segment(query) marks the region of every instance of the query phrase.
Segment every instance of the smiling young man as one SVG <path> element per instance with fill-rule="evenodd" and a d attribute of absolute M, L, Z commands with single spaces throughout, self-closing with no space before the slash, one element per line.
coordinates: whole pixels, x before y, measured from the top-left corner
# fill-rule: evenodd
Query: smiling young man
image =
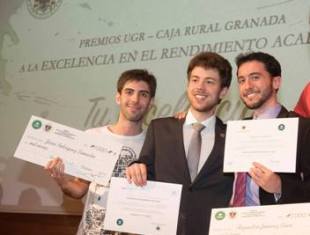
<path fill-rule="evenodd" d="M 187 71 L 187 95 L 190 105 L 189 110 L 185 118 L 181 119 L 173 118 L 162 118 L 154 120 L 150 123 L 147 132 L 146 137 L 138 162 L 127 168 L 126 173 L 129 182 L 133 182 L 137 185 L 142 186 L 146 184 L 146 180 L 152 180 L 173 183 L 182 184 L 183 186 L 179 215 L 177 233 L 179 235 L 204 235 L 208 234 L 211 209 L 218 207 L 228 207 L 231 194 L 233 177 L 223 175 L 223 158 L 225 135 L 225 126 L 220 119 L 215 116 L 216 107 L 227 92 L 231 81 L 231 66 L 228 61 L 218 54 L 209 52 L 202 52 L 194 57 L 190 62 Z M 199 148 L 192 148 L 194 141 L 194 136 L 201 140 Z M 203 127 L 198 135 L 195 129 L 196 125 Z"/>
<path fill-rule="evenodd" d="M 116 102 L 119 106 L 120 110 L 118 121 L 114 124 L 87 130 L 87 132 L 101 135 L 103 140 L 114 139 L 122 144 L 122 148 L 117 162 L 113 172 L 113 176 L 118 177 L 124 177 L 127 165 L 138 158 L 145 137 L 145 133 L 142 128 L 142 124 L 144 116 L 152 104 L 156 90 L 156 78 L 145 70 L 134 69 L 123 72 L 118 80 L 117 87 Z M 87 194 L 83 215 L 77 235 L 93 235 L 116 234 L 110 231 L 104 231 L 103 226 L 107 201 L 107 197 L 109 190 L 109 185 L 101 185 L 94 182 L 88 182 L 81 179 L 68 177 L 64 173 L 64 164 L 60 158 L 55 158 L 47 164 L 46 168 L 61 188 L 64 193 L 74 198 L 80 198 Z"/>
<path fill-rule="evenodd" d="M 243 205 L 237 206 L 250 206 L 271 204 L 278 203 L 289 203 L 305 201 L 305 197 L 304 186 L 305 182 L 309 180 L 310 168 L 309 159 L 310 161 L 310 153 L 309 149 L 310 141 L 310 127 L 308 121 L 300 118 L 299 122 L 298 137 L 296 174 L 276 174 L 264 166 L 255 162 L 246 178 L 246 196 Z M 248 109 L 253 110 L 253 119 L 284 118 L 297 116 L 294 112 L 289 112 L 286 108 L 279 103 L 277 95 L 282 81 L 281 74 L 281 67 L 276 58 L 269 54 L 261 52 L 253 52 L 239 55 L 236 60 L 237 68 L 237 74 L 239 93 L 241 99 Z M 235 200 L 232 197 L 232 202 Z"/>

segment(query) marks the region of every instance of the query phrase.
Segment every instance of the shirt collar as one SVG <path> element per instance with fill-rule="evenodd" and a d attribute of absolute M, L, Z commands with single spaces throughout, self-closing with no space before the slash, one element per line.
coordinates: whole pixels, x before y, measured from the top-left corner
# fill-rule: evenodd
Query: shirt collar
<path fill-rule="evenodd" d="M 278 104 L 273 107 L 268 107 L 270 108 L 265 109 L 263 113 L 259 113 L 257 116 L 254 111 L 253 118 L 256 119 L 263 119 L 276 118 L 280 112 L 282 107 L 280 106 L 282 105 Z"/>
<path fill-rule="evenodd" d="M 189 110 L 186 116 L 185 123 L 184 121 L 184 126 L 191 126 L 193 124 L 198 122 L 194 116 L 193 115 L 191 111 Z M 210 128 L 215 127 L 216 119 L 215 115 L 212 115 L 212 116 L 201 122 L 200 123 L 204 125 L 209 129 Z"/>

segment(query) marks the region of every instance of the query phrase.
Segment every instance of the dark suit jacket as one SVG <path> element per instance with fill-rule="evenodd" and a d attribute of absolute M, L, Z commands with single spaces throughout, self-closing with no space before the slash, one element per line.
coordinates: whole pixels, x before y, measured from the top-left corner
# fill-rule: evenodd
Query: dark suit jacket
<path fill-rule="evenodd" d="M 296 174 L 288 174 L 279 173 L 282 183 L 282 192 L 281 197 L 278 203 L 294 203 L 303 202 L 307 200 L 305 194 L 308 192 L 310 196 L 310 182 L 309 181 L 309 186 L 305 186 L 301 176 L 303 174 L 306 180 L 310 181 L 310 121 L 304 118 L 299 117 L 298 138 L 297 146 L 296 165 Z M 276 203 L 273 194 L 268 193 L 261 188 L 259 189 L 260 201 L 262 205 L 274 204 Z M 282 108 L 277 118 L 284 118 L 297 117 L 297 114 L 293 112 L 289 112 L 286 108 L 282 106 Z M 310 202 L 310 197 L 309 195 L 308 200 Z M 309 191 L 305 190 L 309 187 Z"/>
<path fill-rule="evenodd" d="M 217 118 L 215 130 L 215 141 L 213 149 L 204 165 L 197 176 L 193 183 L 191 181 L 184 148 L 183 137 L 183 126 L 184 120 L 178 120 L 174 118 L 160 118 L 152 121 L 148 128 L 145 141 L 140 154 L 139 162 L 147 164 L 148 176 L 148 180 L 152 180 L 179 184 L 183 185 L 178 224 L 178 235 L 208 235 L 211 208 L 228 207 L 231 196 L 233 179 L 232 175 L 223 175 L 223 161 L 226 126 Z"/>

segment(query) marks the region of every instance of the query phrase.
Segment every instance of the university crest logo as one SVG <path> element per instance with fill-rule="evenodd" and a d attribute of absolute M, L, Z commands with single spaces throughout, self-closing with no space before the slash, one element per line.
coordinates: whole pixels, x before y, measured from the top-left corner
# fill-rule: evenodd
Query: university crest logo
<path fill-rule="evenodd" d="M 45 19 L 51 16 L 58 10 L 61 5 L 63 1 L 64 0 L 26 0 L 26 2 L 27 8 L 29 12 L 34 18 L 41 19 Z"/>

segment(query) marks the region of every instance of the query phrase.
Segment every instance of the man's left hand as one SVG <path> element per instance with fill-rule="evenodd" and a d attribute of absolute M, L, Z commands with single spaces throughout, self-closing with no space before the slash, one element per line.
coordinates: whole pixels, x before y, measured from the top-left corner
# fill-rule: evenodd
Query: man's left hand
<path fill-rule="evenodd" d="M 249 172 L 250 175 L 256 184 L 258 185 L 266 191 L 270 193 L 281 193 L 281 179 L 279 175 L 273 172 L 261 164 L 254 162 L 252 167 Z"/>

